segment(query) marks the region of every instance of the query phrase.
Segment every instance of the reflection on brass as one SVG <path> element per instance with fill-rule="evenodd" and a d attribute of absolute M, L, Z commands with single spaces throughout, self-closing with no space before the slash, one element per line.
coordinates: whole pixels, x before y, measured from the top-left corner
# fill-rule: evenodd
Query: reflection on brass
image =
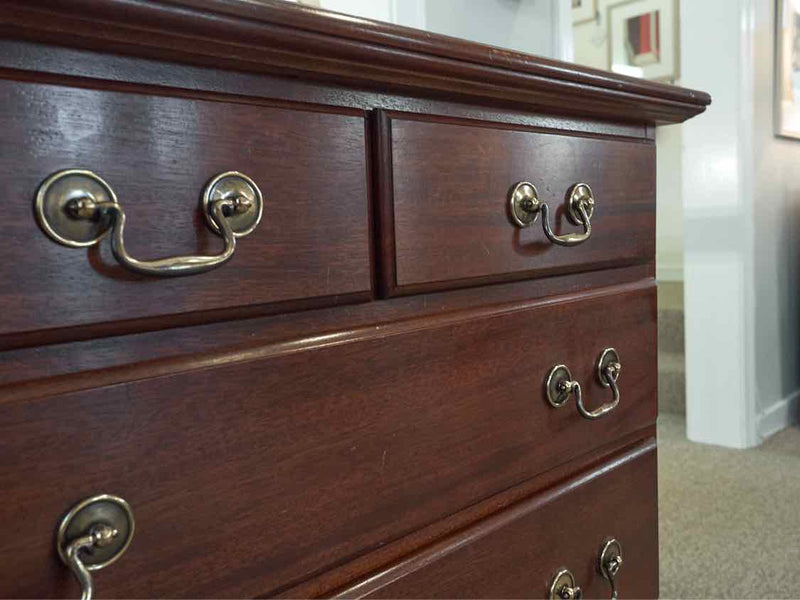
<path fill-rule="evenodd" d="M 582 593 L 581 588 L 577 586 L 574 576 L 568 569 L 561 567 L 553 577 L 549 589 L 549 596 L 550 600 L 578 600 L 582 598 Z"/>
<path fill-rule="evenodd" d="M 550 371 L 545 381 L 545 390 L 548 401 L 553 407 L 560 408 L 569 400 L 570 395 L 574 395 L 579 413 L 585 418 L 592 420 L 597 419 L 613 411 L 619 403 L 620 393 L 617 383 L 621 370 L 619 355 L 614 348 L 607 348 L 602 352 L 597 364 L 597 375 L 601 386 L 612 389 L 612 402 L 603 405 L 593 411 L 587 410 L 583 402 L 582 390 L 579 382 L 573 379 L 571 372 L 566 365 L 560 364 L 553 367 Z"/>
<path fill-rule="evenodd" d="M 529 182 L 519 182 L 512 189 L 510 196 L 510 209 L 512 220 L 518 227 L 525 228 L 531 226 L 541 212 L 543 229 L 546 236 L 552 243 L 563 246 L 574 246 L 587 240 L 591 234 L 591 218 L 594 212 L 595 201 L 590 186 L 584 183 L 578 183 L 571 186 L 567 192 L 566 198 L 567 210 L 566 214 L 569 221 L 576 225 L 583 227 L 584 233 L 570 233 L 558 236 L 554 233 L 550 225 L 548 215 L 549 209 L 547 204 L 540 200 L 535 186 Z"/>
<path fill-rule="evenodd" d="M 221 254 L 180 256 L 145 261 L 132 258 L 125 249 L 124 236 L 126 216 L 112 188 L 101 178 L 90 170 L 70 169 L 56 173 L 45 180 L 39 187 L 35 200 L 35 212 L 40 226 L 53 240 L 70 247 L 87 247 L 95 244 L 111 232 L 111 250 L 120 264 L 128 270 L 147 275 L 164 276 L 176 276 L 202 273 L 222 265 L 232 258 L 236 245 L 236 238 L 246 236 L 256 228 L 262 216 L 263 200 L 260 190 L 253 180 L 241 173 L 232 171 L 217 175 L 207 184 L 202 197 L 202 208 L 210 228 L 225 239 L 225 247 Z"/>
<path fill-rule="evenodd" d="M 57 534 L 56 546 L 60 558 L 71 570 L 82 587 L 82 600 L 91 600 L 93 593 L 93 580 L 90 572 L 101 569 L 114 563 L 127 549 L 131 542 L 134 533 L 135 523 L 131 508 L 125 500 L 114 495 L 102 494 L 83 500 L 72 508 L 61 521 Z"/>
<path fill-rule="evenodd" d="M 600 549 L 598 557 L 598 571 L 610 584 L 612 592 L 612 600 L 618 600 L 618 589 L 616 583 L 616 578 L 623 564 L 621 544 L 615 538 L 607 538 L 604 542 Z"/>

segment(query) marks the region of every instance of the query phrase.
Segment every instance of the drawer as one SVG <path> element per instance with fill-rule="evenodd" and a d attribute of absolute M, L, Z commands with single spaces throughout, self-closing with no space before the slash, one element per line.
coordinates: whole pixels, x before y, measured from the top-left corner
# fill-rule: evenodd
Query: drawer
<path fill-rule="evenodd" d="M 398 598 L 548 598 L 554 574 L 566 567 L 586 598 L 611 598 L 610 582 L 600 574 L 598 566 L 601 549 L 609 538 L 617 540 L 620 546 L 613 546 L 605 558 L 622 557 L 622 564 L 614 579 L 621 598 L 658 598 L 657 466 L 655 440 L 595 469 L 581 473 L 568 481 L 490 517 L 466 530 L 435 544 L 341 593 L 341 597 Z"/>
<path fill-rule="evenodd" d="M 591 450 L 652 425 L 656 418 L 655 287 L 600 292 L 574 301 L 539 301 L 395 322 L 199 358 L 211 367 L 155 378 L 26 401 L 0 401 L 0 485 L 6 501 L 0 504 L 0 531 L 4 532 L 0 561 L 15 565 L 15 578 L 0 578 L 0 596 L 75 596 L 78 589 L 54 555 L 53 531 L 60 517 L 79 500 L 102 493 L 118 494 L 131 504 L 137 523 L 135 537 L 125 557 L 96 575 L 99 597 L 241 597 L 271 593 L 370 551 Z M 624 366 L 618 382 L 622 397 L 616 409 L 597 421 L 580 417 L 574 399 L 557 409 L 546 401 L 542 383 L 554 364 L 565 363 L 581 385 L 589 409 L 610 401 L 611 393 L 597 382 L 594 365 L 601 349 L 614 345 Z"/>
<path fill-rule="evenodd" d="M 391 295 L 652 262 L 655 250 L 655 147 L 653 142 L 581 136 L 551 132 L 511 129 L 489 124 L 438 121 L 393 113 L 381 113 L 379 120 L 381 180 L 380 203 L 382 278 L 382 292 Z M 575 183 L 589 184 L 595 202 L 589 239 L 568 248 L 553 243 L 544 235 L 542 215 L 526 229 L 512 223 L 509 201 L 513 187 L 524 180 L 533 184 L 549 210 L 547 221 L 556 236 L 584 231 L 567 220 L 566 195 Z"/>
<path fill-rule="evenodd" d="M 1 125 L 4 143 L 0 145 L 0 186 L 5 202 L 4 234 L 0 238 L 0 279 L 15 283 L 0 290 L 0 335 L 154 317 L 174 325 L 176 314 L 193 313 L 195 322 L 263 311 L 265 305 L 290 306 L 292 302 L 310 298 L 322 303 L 369 297 L 371 286 L 370 242 L 363 112 L 298 110 L 252 104 L 148 95 L 0 80 Z M 38 187 L 50 174 L 73 167 L 95 171 L 112 188 L 127 217 L 123 238 L 129 254 L 137 259 L 220 253 L 224 240 L 209 229 L 199 203 L 205 184 L 222 171 L 241 171 L 259 186 L 264 199 L 262 219 L 253 232 L 239 240 L 230 262 L 210 272 L 177 278 L 144 276 L 124 270 L 112 256 L 108 238 L 89 248 L 66 247 L 50 239 L 38 225 L 32 208 Z"/>

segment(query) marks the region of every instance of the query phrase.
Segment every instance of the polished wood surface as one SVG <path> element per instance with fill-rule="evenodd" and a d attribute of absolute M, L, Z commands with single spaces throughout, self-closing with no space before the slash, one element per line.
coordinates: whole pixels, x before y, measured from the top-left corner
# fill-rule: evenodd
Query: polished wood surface
<path fill-rule="evenodd" d="M 176 327 L 132 334 L 92 338 L 93 328 L 46 331 L 40 336 L 25 336 L 24 341 L 54 339 L 44 334 L 73 335 L 87 333 L 87 340 L 21 347 L 3 352 L 0 362 L 0 402 L 22 400 L 205 367 L 236 356 L 246 356 L 255 349 L 331 334 L 340 339 L 367 327 L 382 328 L 390 323 L 453 319 L 479 316 L 523 303 L 530 308 L 588 297 L 608 295 L 653 285 L 653 264 L 619 269 L 490 286 L 414 296 L 403 296 L 382 301 L 304 311 L 282 312 L 265 317 L 224 321 L 188 327 Z M 144 322 L 128 321 L 96 328 L 107 334 L 111 331 L 150 324 L 149 320 Z"/>
<path fill-rule="evenodd" d="M 0 597 L 79 597 L 78 584 L 53 547 L 58 521 L 77 501 L 101 493 L 119 494 L 131 504 L 138 525 L 130 550 L 113 566 L 95 573 L 96 597 L 544 597 L 552 569 L 567 564 L 590 597 L 606 597 L 610 590 L 594 571 L 596 547 L 606 534 L 620 537 L 626 557 L 620 580 L 622 598 L 657 595 L 655 434 L 657 382 L 654 216 L 656 124 L 680 122 L 707 109 L 707 94 L 273 0 L 0 0 L 0 166 L 7 216 L 0 244 L 0 315 L 0 561 L 13 576 L 0 577 Z M 216 251 L 223 243 L 206 226 L 197 201 L 205 183 L 220 171 L 239 170 L 255 178 L 266 198 L 262 224 L 240 242 L 233 260 L 216 271 L 177 280 L 132 275 L 113 261 L 107 241 L 89 251 L 60 247 L 39 230 L 32 211 L 33 195 L 44 177 L 69 166 L 95 170 L 113 186 L 128 216 L 126 243 L 136 259 Z M 539 223 L 521 232 L 507 218 L 508 191 L 522 179 L 532 181 L 555 213 L 557 233 L 574 229 L 563 219 L 564 192 L 578 180 L 591 184 L 597 201 L 592 238 L 582 246 L 558 249 L 546 242 Z M 620 406 L 597 422 L 580 417 L 573 398 L 559 410 L 546 402 L 543 381 L 554 364 L 566 363 L 581 384 L 589 410 L 612 399 L 596 378 L 596 360 L 604 348 L 616 347 L 622 362 Z"/>
<path fill-rule="evenodd" d="M 400 538 L 387 543 L 374 551 L 314 576 L 297 585 L 282 589 L 276 596 L 283 598 L 354 596 L 362 595 L 372 588 L 368 582 L 374 578 L 379 588 L 387 582 L 384 573 L 396 572 L 395 566 L 413 564 L 423 550 L 467 529 L 485 519 L 549 489 L 562 484 L 578 473 L 598 469 L 630 454 L 651 449 L 656 433 L 656 426 L 652 425 L 617 439 L 610 444 L 604 445 L 569 462 L 558 465 L 514 487 L 501 491 L 487 499 Z"/>
<path fill-rule="evenodd" d="M 565 482 L 489 517 L 471 528 L 440 541 L 344 590 L 337 596 L 344 598 L 518 598 L 547 597 L 551 578 L 558 569 L 565 567 L 572 572 L 585 598 L 606 598 L 611 596 L 610 584 L 598 573 L 597 562 L 600 547 L 607 538 L 614 537 L 621 543 L 623 564 L 617 580 L 621 598 L 658 598 L 657 463 L 654 438 L 648 445 L 630 451 L 598 468 L 582 472 Z"/>
<path fill-rule="evenodd" d="M 381 287 L 389 295 L 550 274 L 605 268 L 650 261 L 655 251 L 655 144 L 515 129 L 494 124 L 420 117 L 391 113 L 378 116 L 379 152 L 377 162 L 383 185 L 379 191 L 382 266 Z M 596 202 L 590 239 L 579 245 L 568 248 L 552 244 L 543 234 L 541 219 L 525 230 L 511 224 L 508 207 L 509 190 L 521 180 L 535 184 L 541 200 L 549 204 L 556 234 L 582 230 L 567 221 L 565 197 L 570 186 L 580 182 L 591 185 Z"/>
<path fill-rule="evenodd" d="M 277 0 L 262 0 L 258 3 L 229 0 L 186 0 L 179 2 L 132 0 L 51 0 L 46 3 L 4 0 L 0 12 L 0 33 L 3 37 L 48 41 L 55 44 L 206 66 L 275 74 L 377 89 L 401 90 L 427 96 L 446 96 L 474 102 L 513 105 L 529 110 L 660 123 L 677 123 L 703 111 L 710 101 L 708 94 L 548 60 L 439 35 L 313 9 L 299 8 Z"/>
<path fill-rule="evenodd" d="M 363 112 L 355 110 L 290 110 L 262 105 L 194 100 L 5 81 L 0 83 L 0 127 L 8 143 L 0 145 L 0 171 L 14 176 L 4 178 L 2 185 L 6 203 L 4 234 L 0 239 L 0 278 L 15 283 L 0 290 L 0 335 L 205 311 L 220 317 L 232 309 L 311 298 L 370 298 L 372 283 L 366 145 Z M 136 258 L 221 252 L 222 240 L 207 228 L 198 200 L 206 182 L 221 171 L 238 170 L 253 177 L 266 198 L 261 223 L 252 234 L 239 240 L 233 259 L 221 268 L 201 275 L 166 279 L 130 274 L 112 258 L 108 239 L 88 250 L 62 247 L 44 234 L 33 217 L 32 204 L 38 185 L 54 171 L 76 167 L 94 170 L 113 187 L 127 215 L 126 248 Z"/>
<path fill-rule="evenodd" d="M 532 308 L 506 308 L 494 315 L 366 328 L 343 340 L 328 336 L 267 348 L 201 370 L 50 397 L 1 404 L 0 435 L 5 449 L 0 460 L 0 487 L 16 501 L 0 505 L 0 528 L 6 533 L 0 559 L 16 564 L 18 577 L 0 582 L 0 596 L 75 595 L 74 585 L 63 566 L 51 560 L 53 523 L 78 499 L 102 491 L 122 495 L 133 507 L 141 527 L 125 559 L 102 575 L 108 596 L 195 596 L 236 597 L 264 594 L 333 567 L 522 482 L 550 468 L 655 423 L 655 287 Z M 555 410 L 544 399 L 542 382 L 553 363 L 566 362 L 582 384 L 590 409 L 608 400 L 609 392 L 596 381 L 595 360 L 605 346 L 616 346 L 623 360 L 622 400 L 617 411 L 596 423 L 581 419 L 573 403 Z M 19 520 L 19 505 L 36 505 L 35 513 Z"/>
<path fill-rule="evenodd" d="M 0 74 L 3 78 L 57 83 L 122 91 L 134 91 L 206 99 L 220 93 L 236 95 L 236 102 L 259 101 L 255 98 L 268 98 L 273 104 L 282 101 L 357 108 L 363 110 L 382 109 L 511 123 L 560 130 L 649 139 L 654 139 L 655 127 L 646 121 L 631 121 L 622 117 L 603 119 L 581 116 L 517 110 L 503 104 L 486 105 L 455 101 L 442 96 L 428 97 L 395 91 L 382 91 L 360 87 L 344 88 L 335 84 L 236 71 L 222 71 L 218 69 L 160 61 L 139 57 L 97 53 L 92 51 L 10 39 L 0 39 Z"/>

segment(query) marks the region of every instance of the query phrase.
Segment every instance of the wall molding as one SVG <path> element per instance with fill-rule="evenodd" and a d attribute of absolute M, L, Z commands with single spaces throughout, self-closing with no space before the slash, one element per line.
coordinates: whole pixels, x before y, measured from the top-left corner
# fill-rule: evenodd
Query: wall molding
<path fill-rule="evenodd" d="M 760 412 L 757 418 L 757 432 L 760 443 L 776 433 L 798 422 L 798 414 L 800 411 L 800 388 L 788 396 L 782 399 L 775 401 L 772 405 Z"/>

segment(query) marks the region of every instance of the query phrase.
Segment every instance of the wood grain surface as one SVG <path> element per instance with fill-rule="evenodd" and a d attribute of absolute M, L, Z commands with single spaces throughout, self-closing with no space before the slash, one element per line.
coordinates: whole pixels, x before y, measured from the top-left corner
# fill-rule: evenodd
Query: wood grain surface
<path fill-rule="evenodd" d="M 518 130 L 493 124 L 430 119 L 390 113 L 378 115 L 378 153 L 381 248 L 381 280 L 384 293 L 395 294 L 558 273 L 591 270 L 651 261 L 655 253 L 655 144 L 546 133 L 534 130 Z M 572 248 L 553 245 L 544 235 L 540 219 L 530 227 L 522 230 L 510 221 L 508 203 L 511 188 L 521 180 L 535 184 L 541 200 L 548 203 L 554 232 L 582 231 L 567 221 L 565 197 L 568 189 L 578 182 L 590 184 L 596 201 L 590 239 Z"/>
<path fill-rule="evenodd" d="M 405 566 L 413 564 L 418 556 L 425 556 L 426 550 L 435 547 L 441 542 L 447 545 L 452 536 L 462 532 L 490 516 L 504 511 L 525 500 L 566 482 L 582 472 L 594 470 L 601 466 L 652 448 L 656 433 L 656 425 L 652 425 L 621 437 L 608 444 L 598 447 L 574 460 L 556 466 L 516 486 L 503 491 L 447 517 L 382 546 L 378 549 L 334 568 L 314 576 L 297 585 L 282 589 L 276 596 L 282 598 L 296 598 L 364 595 L 370 590 L 381 587 L 387 583 L 386 574 L 406 571 Z M 378 585 L 370 585 L 373 579 Z"/>
<path fill-rule="evenodd" d="M 617 118 L 601 118 L 514 109 L 503 103 L 484 104 L 449 101 L 441 96 L 428 97 L 356 87 L 344 88 L 335 84 L 238 71 L 223 71 L 219 69 L 158 61 L 140 57 L 98 53 L 77 48 L 56 47 L 52 45 L 0 38 L 0 74 L 3 78 L 97 88 L 204 99 L 219 94 L 236 95 L 236 102 L 259 101 L 266 98 L 275 103 L 282 101 L 357 108 L 362 110 L 381 109 L 512 123 L 561 130 L 647 139 L 654 139 L 655 128 L 651 124 Z"/>
<path fill-rule="evenodd" d="M 119 329 L 131 330 L 151 324 L 151 320 L 122 322 L 78 329 L 51 330 L 22 338 L 26 342 L 50 342 L 45 345 L 20 347 L 0 353 L 0 403 L 61 393 L 199 368 L 214 363 L 217 356 L 226 360 L 266 346 L 289 343 L 330 334 L 338 338 L 364 327 L 382 328 L 392 323 L 405 322 L 413 318 L 439 318 L 456 319 L 499 311 L 522 303 L 530 308 L 558 302 L 613 294 L 654 285 L 654 266 L 650 264 L 625 268 L 464 289 L 414 296 L 405 296 L 374 302 L 282 313 L 280 305 L 275 306 L 276 315 L 176 327 L 177 317 L 168 318 L 171 328 L 120 335 L 109 335 Z M 82 341 L 58 342 L 76 335 L 88 334 Z M 99 329 L 109 337 L 93 338 Z"/>
<path fill-rule="evenodd" d="M 307 298 L 370 297 L 372 280 L 368 176 L 363 111 L 351 110 L 290 110 L 261 105 L 193 100 L 0 80 L 0 127 L 5 141 L 0 145 L 1 188 L 6 201 L 4 236 L 0 237 L 0 278 L 15 283 L 0 290 L 0 335 L 206 311 L 218 319 L 234 317 L 237 308 L 289 302 Z M 180 278 L 153 278 L 129 273 L 115 262 L 107 240 L 87 250 L 62 247 L 44 234 L 33 217 L 32 202 L 39 184 L 54 171 L 76 167 L 94 170 L 113 187 L 128 217 L 125 233 L 128 252 L 141 259 L 187 254 L 220 252 L 223 241 L 207 228 L 198 202 L 204 185 L 214 174 L 235 169 L 253 177 L 265 196 L 263 219 L 255 232 L 239 241 L 233 260 L 213 272 Z"/>
<path fill-rule="evenodd" d="M 637 448 L 600 466 L 580 473 L 565 482 L 489 517 L 473 527 L 434 544 L 342 591 L 337 598 L 548 598 L 553 574 L 564 566 L 572 572 L 585 598 L 605 598 L 611 595 L 610 584 L 597 571 L 599 549 L 606 539 L 613 537 L 621 543 L 623 563 L 617 578 L 621 598 L 658 598 L 658 540 L 656 443 L 653 438 L 647 446 Z"/>
<path fill-rule="evenodd" d="M 5 531 L 0 560 L 15 564 L 16 577 L 0 579 L 1 596 L 69 596 L 78 593 L 68 572 L 54 555 L 52 533 L 60 516 L 77 500 L 99 493 L 116 493 L 130 501 L 138 521 L 136 538 L 124 559 L 99 575 L 106 597 L 240 597 L 272 593 L 353 559 L 567 461 L 653 424 L 656 418 L 655 287 L 514 311 L 510 308 L 478 318 L 412 321 L 385 328 L 365 328 L 344 341 L 326 337 L 274 347 L 198 370 L 49 397 L 0 403 L 0 485 L 6 501 L 0 505 L 0 530 Z M 623 362 L 620 408 L 597 422 L 580 418 L 573 402 L 558 410 L 546 404 L 542 381 L 554 363 L 567 363 L 582 383 L 590 409 L 609 399 L 595 378 L 595 361 L 605 346 L 616 346 Z"/>

